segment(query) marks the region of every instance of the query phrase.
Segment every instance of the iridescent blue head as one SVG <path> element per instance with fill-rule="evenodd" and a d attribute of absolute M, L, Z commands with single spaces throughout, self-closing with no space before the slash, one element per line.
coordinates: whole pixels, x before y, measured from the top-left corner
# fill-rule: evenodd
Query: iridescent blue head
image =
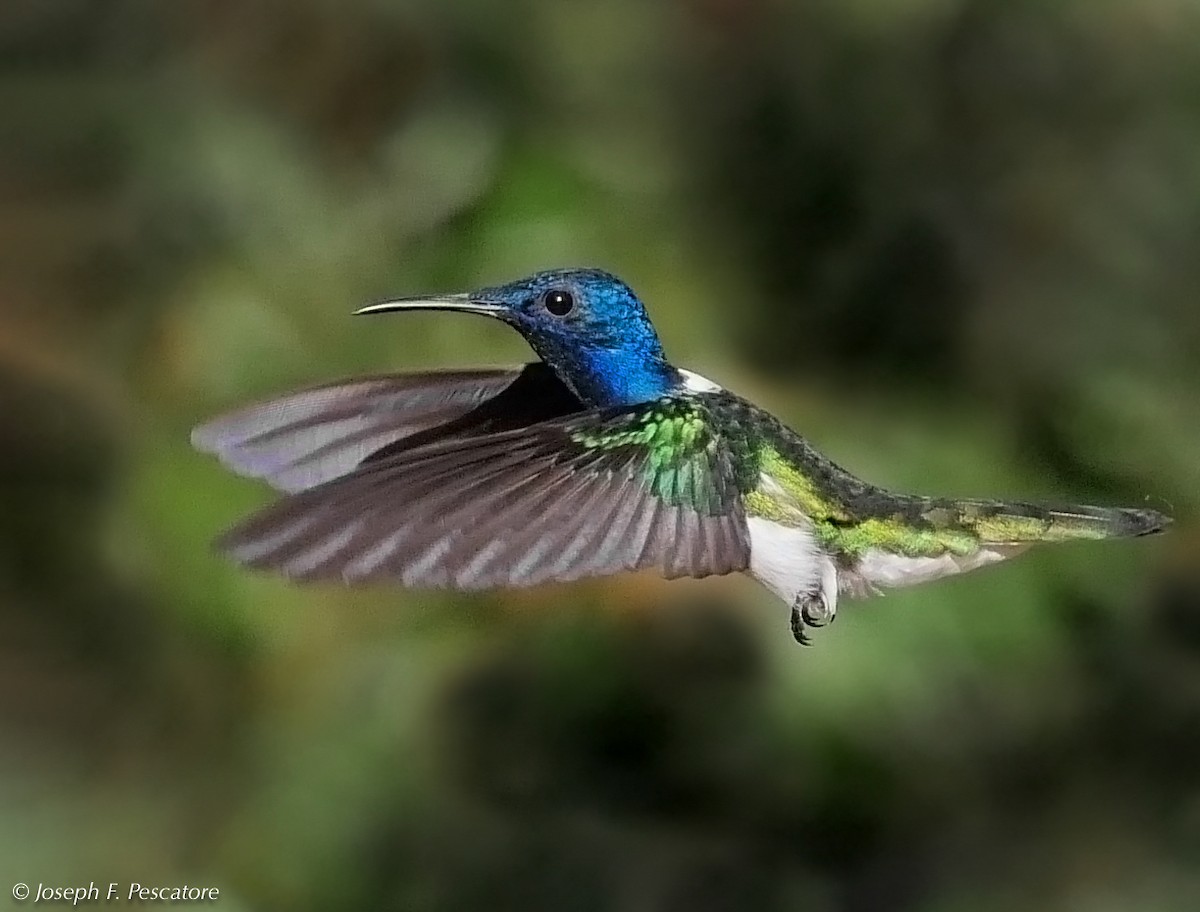
<path fill-rule="evenodd" d="M 479 313 L 498 318 L 518 330 L 537 353 L 582 400 L 589 405 L 632 404 L 652 400 L 680 386 L 680 374 L 666 362 L 660 342 L 640 300 L 629 286 L 613 275 L 597 269 L 562 269 L 538 273 L 517 281 L 464 294 L 399 299 L 365 307 L 358 314 L 404 310 L 443 309 Z"/>

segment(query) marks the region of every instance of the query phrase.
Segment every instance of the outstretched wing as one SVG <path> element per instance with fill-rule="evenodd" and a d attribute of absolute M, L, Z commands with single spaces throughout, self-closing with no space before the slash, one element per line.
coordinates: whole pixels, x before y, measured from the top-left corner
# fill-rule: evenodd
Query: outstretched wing
<path fill-rule="evenodd" d="M 274 569 L 296 579 L 339 579 L 350 582 L 392 579 L 417 587 L 448 586 L 465 589 L 533 585 L 658 566 L 668 576 L 704 576 L 746 569 L 749 558 L 748 534 L 731 454 L 695 397 L 666 399 L 630 408 L 589 411 L 512 430 L 442 439 L 369 461 L 349 475 L 282 500 L 228 533 L 218 544 L 233 557 L 250 566 Z"/>
<path fill-rule="evenodd" d="M 582 410 L 581 404 L 543 363 L 533 363 L 522 368 L 439 372 L 369 377 L 302 390 L 244 408 L 194 428 L 191 440 L 196 449 L 215 454 L 237 474 L 263 479 L 279 490 L 291 492 L 306 490 L 349 473 L 364 460 L 403 441 L 426 442 L 444 433 L 461 433 L 474 427 L 495 428 L 502 417 L 523 417 L 526 422 Z"/>

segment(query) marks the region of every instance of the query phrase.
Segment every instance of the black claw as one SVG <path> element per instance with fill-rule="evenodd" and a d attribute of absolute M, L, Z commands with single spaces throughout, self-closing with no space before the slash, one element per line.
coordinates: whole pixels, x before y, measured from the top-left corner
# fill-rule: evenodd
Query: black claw
<path fill-rule="evenodd" d="M 811 641 L 806 633 L 806 628 L 820 628 L 836 619 L 836 614 L 830 611 L 827 602 L 818 594 L 798 597 L 793 605 L 791 615 L 791 626 L 794 638 L 802 645 L 810 645 Z"/>
<path fill-rule="evenodd" d="M 830 610 L 827 603 L 820 595 L 807 597 L 799 602 L 803 620 L 808 626 L 816 628 L 822 627 L 831 622 L 836 615 Z"/>
<path fill-rule="evenodd" d="M 810 646 L 809 636 L 804 631 L 804 619 L 800 614 L 799 608 L 793 605 L 792 608 L 792 635 L 801 646 Z"/>
<path fill-rule="evenodd" d="M 801 610 L 797 607 L 793 606 L 791 614 L 791 628 L 794 638 L 799 645 L 804 646 L 811 646 L 811 640 L 807 635 L 805 631 L 805 622 L 803 618 Z"/>

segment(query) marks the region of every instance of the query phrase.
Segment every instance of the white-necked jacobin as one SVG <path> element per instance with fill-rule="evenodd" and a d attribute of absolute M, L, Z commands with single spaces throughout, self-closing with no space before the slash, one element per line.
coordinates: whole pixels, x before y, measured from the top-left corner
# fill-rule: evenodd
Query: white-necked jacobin
<path fill-rule="evenodd" d="M 950 499 L 892 493 L 857 478 L 826 458 L 769 413 L 692 372 L 671 366 L 641 301 L 623 281 L 599 269 L 563 269 L 464 294 L 400 299 L 364 307 L 361 314 L 434 309 L 477 313 L 500 319 L 521 333 L 541 359 L 521 367 L 376 376 L 307 389 L 240 410 L 196 428 L 191 440 L 241 474 L 261 478 L 289 495 L 226 533 L 218 545 L 239 562 L 304 580 L 395 581 L 408 586 L 470 589 L 523 586 L 653 568 L 671 577 L 747 572 L 788 603 L 795 639 L 833 619 L 840 592 L 858 597 L 888 587 L 924 582 L 1001 561 L 1034 543 L 1144 535 L 1164 530 L 1171 519 L 1153 510 Z"/>

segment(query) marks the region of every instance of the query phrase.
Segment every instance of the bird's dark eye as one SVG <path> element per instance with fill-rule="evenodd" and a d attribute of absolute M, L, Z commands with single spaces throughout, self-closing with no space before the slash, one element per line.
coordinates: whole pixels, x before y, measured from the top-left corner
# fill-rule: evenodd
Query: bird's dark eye
<path fill-rule="evenodd" d="M 571 312 L 575 305 L 574 297 L 568 292 L 561 290 L 552 290 L 545 293 L 544 298 L 544 305 L 549 312 L 556 316 L 564 316 Z"/>

